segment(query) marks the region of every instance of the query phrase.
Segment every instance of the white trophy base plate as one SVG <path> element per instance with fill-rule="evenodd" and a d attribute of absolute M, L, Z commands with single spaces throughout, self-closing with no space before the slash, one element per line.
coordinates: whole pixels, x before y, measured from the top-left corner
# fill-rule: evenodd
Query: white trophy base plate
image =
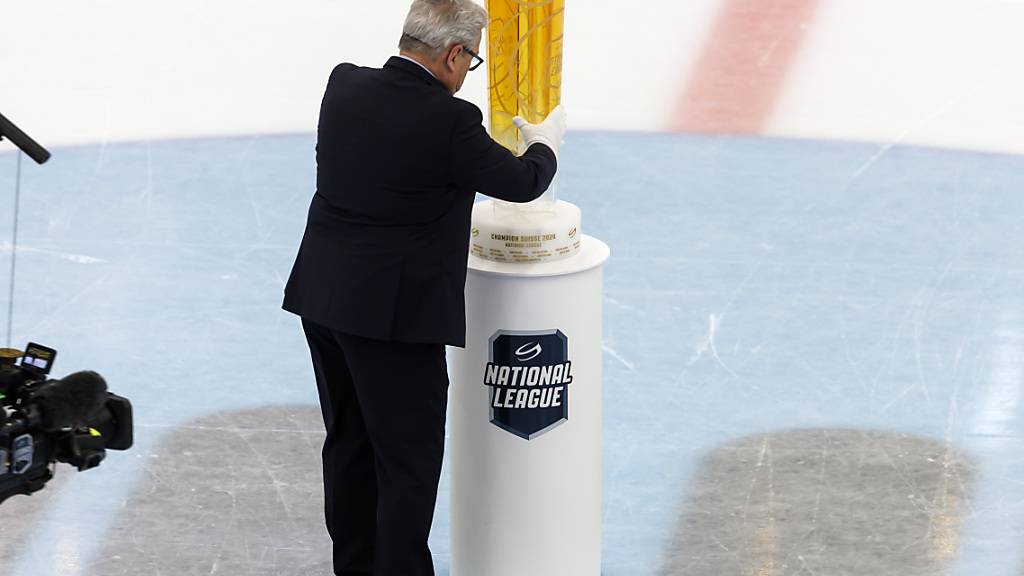
<path fill-rule="evenodd" d="M 472 212 L 471 254 L 481 259 L 506 263 L 532 263 L 557 261 L 576 255 L 580 250 L 582 234 L 580 208 L 563 200 L 552 204 L 525 205 L 487 200 L 475 204 Z"/>

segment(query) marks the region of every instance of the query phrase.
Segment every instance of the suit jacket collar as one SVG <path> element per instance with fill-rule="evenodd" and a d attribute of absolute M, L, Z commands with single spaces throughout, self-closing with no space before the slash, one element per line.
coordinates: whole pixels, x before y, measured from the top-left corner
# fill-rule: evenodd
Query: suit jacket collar
<path fill-rule="evenodd" d="M 428 71 L 423 68 L 418 64 L 396 56 L 391 56 L 384 66 L 387 68 L 410 74 L 422 80 L 428 84 L 432 84 L 448 92 L 446 87 Z"/>

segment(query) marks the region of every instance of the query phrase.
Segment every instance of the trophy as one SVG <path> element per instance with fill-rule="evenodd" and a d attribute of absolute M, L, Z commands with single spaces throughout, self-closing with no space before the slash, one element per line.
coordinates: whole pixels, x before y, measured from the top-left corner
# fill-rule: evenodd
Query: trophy
<path fill-rule="evenodd" d="M 490 19 L 488 30 L 489 127 L 492 138 L 517 155 L 525 152 L 521 136 L 512 121 L 517 114 L 531 123 L 541 123 L 560 102 L 561 94 L 564 0 L 487 0 L 487 7 Z M 581 214 L 577 206 L 557 199 L 557 178 L 551 188 L 535 201 L 523 205 L 490 199 L 474 206 L 471 254 L 487 260 L 512 263 L 532 263 L 559 260 L 576 254 L 580 248 Z"/>
<path fill-rule="evenodd" d="M 488 0 L 490 20 L 488 29 L 489 63 L 489 96 L 491 136 L 514 153 L 522 153 L 519 133 L 511 121 L 517 114 L 533 124 L 542 122 L 561 101 L 562 48 L 564 0 L 550 0 L 546 2 L 518 2 L 514 0 Z M 550 203 L 554 198 L 546 198 Z"/>
<path fill-rule="evenodd" d="M 580 208 L 556 198 L 554 186 L 539 199 L 522 205 L 489 199 L 474 205 L 466 287 L 466 347 L 451 349 L 450 458 L 451 576 L 600 576 L 601 568 L 603 357 L 603 266 L 611 254 L 608 246 L 597 238 L 580 233 Z M 533 124 L 542 121 L 560 101 L 564 0 L 490 0 L 489 51 L 490 127 L 492 138 L 516 153 L 523 151 L 519 131 L 511 122 L 517 114 Z M 522 539 L 526 534 L 526 548 L 513 552 L 508 544 Z"/>

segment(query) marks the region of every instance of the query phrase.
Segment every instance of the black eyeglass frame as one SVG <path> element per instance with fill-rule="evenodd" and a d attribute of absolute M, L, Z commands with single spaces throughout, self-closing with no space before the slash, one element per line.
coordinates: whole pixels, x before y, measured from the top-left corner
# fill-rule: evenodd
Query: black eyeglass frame
<path fill-rule="evenodd" d="M 477 54 L 477 53 L 465 46 L 463 46 L 463 50 L 469 54 L 473 59 L 476 62 L 467 69 L 470 71 L 476 70 L 478 68 L 484 63 L 484 59 Z"/>
<path fill-rule="evenodd" d="M 484 59 L 475 52 L 464 45 L 462 45 L 463 50 L 470 55 L 474 63 L 467 69 L 470 71 L 476 70 L 484 63 Z M 410 38 L 426 46 L 431 47 L 430 45 L 420 39 L 408 34 L 403 34 L 403 36 Z"/>

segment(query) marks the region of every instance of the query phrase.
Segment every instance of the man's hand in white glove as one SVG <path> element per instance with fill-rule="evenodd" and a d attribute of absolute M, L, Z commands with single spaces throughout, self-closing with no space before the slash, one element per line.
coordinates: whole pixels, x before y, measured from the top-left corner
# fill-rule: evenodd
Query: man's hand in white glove
<path fill-rule="evenodd" d="M 538 143 L 544 144 L 551 148 L 557 159 L 559 148 L 566 130 L 566 114 L 562 105 L 557 105 L 541 124 L 530 124 L 524 118 L 517 116 L 513 118 L 513 122 L 522 134 L 524 145 L 524 151 L 533 144 Z"/>

